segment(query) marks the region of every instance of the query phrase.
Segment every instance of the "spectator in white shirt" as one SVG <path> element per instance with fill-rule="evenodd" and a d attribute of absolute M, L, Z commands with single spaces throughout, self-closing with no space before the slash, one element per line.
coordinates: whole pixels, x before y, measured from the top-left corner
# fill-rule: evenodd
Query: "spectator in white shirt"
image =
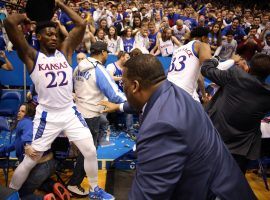
<path fill-rule="evenodd" d="M 190 31 L 190 30 L 184 23 L 183 25 L 183 20 L 179 19 L 176 21 L 176 25 L 173 26 L 172 29 L 174 33 L 174 36 L 179 40 L 177 41 L 181 41 L 182 37 L 186 37 L 184 36 L 186 35 L 191 32 Z"/>
<path fill-rule="evenodd" d="M 108 35 L 105 36 L 105 41 L 106 39 L 108 45 L 107 47 L 109 53 L 110 51 L 110 54 L 117 55 L 118 55 L 119 52 L 124 50 L 122 38 L 117 35 L 117 31 L 115 27 L 113 26 L 112 25 L 109 29 L 109 31 Z"/>
<path fill-rule="evenodd" d="M 138 48 L 145 54 L 149 54 L 149 51 L 148 50 L 150 46 L 150 44 L 148 36 L 148 28 L 147 26 L 143 26 L 143 28 L 142 26 L 139 32 L 138 31 L 135 37 L 135 41 L 134 48 Z"/>
<path fill-rule="evenodd" d="M 107 18 L 111 13 L 110 11 L 106 9 L 105 3 L 104 0 L 99 0 L 98 3 L 98 8 L 94 11 L 93 16 L 93 20 L 94 18 L 95 23 L 97 23 L 102 19 L 107 19 Z"/>

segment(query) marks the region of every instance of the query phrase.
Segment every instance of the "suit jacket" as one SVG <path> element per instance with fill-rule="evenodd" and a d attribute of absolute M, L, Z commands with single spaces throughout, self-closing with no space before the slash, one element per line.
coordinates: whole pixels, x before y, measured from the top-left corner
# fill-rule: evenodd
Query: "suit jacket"
<path fill-rule="evenodd" d="M 172 83 L 166 80 L 159 87 L 150 98 L 146 105 L 143 115 L 142 122 L 137 139 L 137 165 L 136 172 L 131 191 L 129 195 L 129 200 L 168 200 L 166 199 L 176 200 L 180 199 L 187 200 L 196 200 L 213 199 L 210 197 L 217 196 L 223 200 L 256 199 L 246 180 L 216 131 L 207 115 L 200 104 L 194 100 L 190 95 L 183 90 Z"/>
<path fill-rule="evenodd" d="M 214 96 L 212 100 L 206 108 L 207 113 L 208 112 L 211 119 L 231 153 L 245 156 L 250 159 L 256 159 L 260 156 L 261 136 L 260 126 L 261 121 L 270 109 L 270 85 L 264 83 L 264 80 L 260 80 L 258 77 L 250 75 L 237 67 L 233 67 L 228 70 L 222 71 L 216 68 L 217 63 L 212 60 L 209 60 L 202 65 L 201 71 L 203 75 L 221 87 L 219 90 Z"/>

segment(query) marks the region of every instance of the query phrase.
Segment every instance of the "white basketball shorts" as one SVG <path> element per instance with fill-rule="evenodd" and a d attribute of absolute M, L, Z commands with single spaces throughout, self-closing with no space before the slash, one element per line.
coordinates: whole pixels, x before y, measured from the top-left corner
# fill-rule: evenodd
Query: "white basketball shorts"
<path fill-rule="evenodd" d="M 65 109 L 58 110 L 52 111 L 54 110 L 45 110 L 42 106 L 38 105 L 36 109 L 36 114 L 33 123 L 33 133 L 32 146 L 36 151 L 40 151 L 44 152 L 51 148 L 52 143 L 59 134 L 63 131 L 65 135 L 69 138 L 70 141 L 75 141 L 85 139 L 89 140 L 89 145 L 94 145 L 92 135 L 84 119 L 81 114 L 77 110 L 76 106 L 71 106 Z"/>

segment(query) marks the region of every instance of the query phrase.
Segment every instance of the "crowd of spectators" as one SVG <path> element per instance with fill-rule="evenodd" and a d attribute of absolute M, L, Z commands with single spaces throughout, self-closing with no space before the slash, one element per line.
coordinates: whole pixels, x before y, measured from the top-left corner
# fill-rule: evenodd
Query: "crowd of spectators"
<path fill-rule="evenodd" d="M 65 2 L 84 19 L 87 21 L 87 26 L 83 40 L 76 50 L 77 52 L 90 53 L 91 44 L 97 41 L 103 41 L 107 43 L 110 54 L 116 55 L 121 51 L 125 51 L 129 53 L 132 49 L 139 48 L 145 53 L 150 53 L 154 55 L 167 56 L 171 56 L 175 48 L 179 47 L 189 41 L 189 33 L 194 27 L 201 26 L 209 28 L 209 43 L 211 47 L 213 55 L 221 56 L 221 60 L 226 60 L 232 57 L 235 53 L 240 54 L 245 60 L 249 61 L 256 52 L 262 52 L 266 54 L 270 54 L 270 11 L 266 4 L 263 8 L 252 1 L 246 1 L 240 5 L 235 1 L 227 1 L 223 3 L 215 1 L 195 1 L 191 0 L 185 1 L 173 1 L 169 0 L 163 1 L 158 0 L 148 1 L 133 0 L 133 1 L 120 0 L 116 1 L 98 0 L 74 0 Z M 60 36 L 64 38 L 73 27 L 71 19 L 61 10 L 57 10 L 52 20 L 57 24 L 61 34 Z M 2 3 L 2 11 L 1 18 L 18 12 L 22 12 L 21 8 L 25 6 L 25 1 L 20 1 L 12 0 L 10 5 Z M 21 27 L 24 32 L 27 39 L 34 48 L 39 48 L 35 33 L 36 23 L 32 22 L 31 24 Z M 13 50 L 12 44 L 8 40 L 5 34 L 5 30 L 2 28 L 0 34 L 0 50 Z"/>
<path fill-rule="evenodd" d="M 235 0 L 220 2 L 208 0 L 196 0 L 176 1 L 168 0 L 164 1 L 156 0 L 120 0 L 116 1 L 98 0 L 70 0 L 65 3 L 81 16 L 87 23 L 86 29 L 82 42 L 76 49 L 77 59 L 81 55 L 90 54 L 90 49 L 95 42 L 100 41 L 107 43 L 107 49 L 110 54 L 118 56 L 118 61 L 107 66 L 107 70 L 121 90 L 122 72 L 118 74 L 116 65 L 121 68 L 131 55 L 127 54 L 134 50 L 139 49 L 145 54 L 151 54 L 157 56 L 168 57 L 172 56 L 174 50 L 190 41 L 190 32 L 196 27 L 205 27 L 209 29 L 208 40 L 211 47 L 212 55 L 220 57 L 221 61 L 225 61 L 232 58 L 237 53 L 248 63 L 256 52 L 261 52 L 270 56 L 270 11 L 269 7 L 255 4 L 253 1 L 247 0 L 242 4 Z M 68 15 L 60 10 L 56 10 L 52 20 L 57 25 L 60 41 L 59 45 L 74 27 L 74 24 Z M 22 0 L 10 0 L 9 3 L 1 3 L 0 19 L 2 20 L 9 15 L 19 12 L 23 12 L 26 1 Z M 37 22 L 29 22 L 31 23 L 19 25 L 21 30 L 32 47 L 38 50 L 39 46 L 36 34 Z M 16 50 L 9 40 L 1 22 L 0 33 L 0 56 L 6 60 L 3 50 L 11 51 Z M 131 132 L 133 119 L 127 114 L 126 127 L 127 132 Z M 31 99 L 35 99 L 36 93 L 30 92 L 27 97 Z M 82 189 L 78 183 L 77 188 Z"/>

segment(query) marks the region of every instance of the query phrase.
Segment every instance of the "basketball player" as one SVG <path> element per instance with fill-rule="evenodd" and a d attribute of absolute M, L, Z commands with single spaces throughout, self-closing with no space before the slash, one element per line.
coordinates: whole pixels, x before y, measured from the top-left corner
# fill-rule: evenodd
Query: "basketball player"
<path fill-rule="evenodd" d="M 203 61 L 207 59 L 211 58 L 211 51 L 210 47 L 208 43 L 208 29 L 203 27 L 198 27 L 192 30 L 190 36 L 192 41 L 174 51 L 171 64 L 167 76 L 169 81 L 174 83 L 183 89 L 187 92 L 197 101 L 199 101 L 199 97 L 196 90 L 198 85 L 202 93 L 203 101 L 207 101 L 206 95 L 204 87 L 204 82 L 203 78 L 200 74 L 200 66 Z M 221 64 L 217 67 L 221 69 L 228 67 L 226 65 L 233 65 L 234 61 L 233 60 L 229 60 Z"/>
<path fill-rule="evenodd" d="M 211 49 L 208 43 L 208 29 L 203 27 L 197 27 L 192 30 L 190 36 L 193 40 L 177 49 L 174 52 L 169 70 L 168 71 L 167 79 L 183 89 L 191 95 L 192 95 L 195 100 L 199 101 L 199 97 L 196 90 L 197 88 L 197 82 L 200 89 L 202 93 L 203 102 L 206 103 L 207 99 L 204 87 L 204 80 L 200 73 L 200 67 L 203 61 L 212 57 L 211 54 Z M 224 62 L 219 63 L 218 68 L 222 70 L 229 69 L 227 68 L 231 67 L 238 58 L 235 57 Z"/>
<path fill-rule="evenodd" d="M 183 89 L 191 95 L 196 101 L 200 102 L 198 95 L 196 91 L 197 87 L 197 81 L 199 84 L 200 90 L 202 91 L 203 101 L 206 102 L 208 101 L 208 97 L 206 95 L 204 87 L 204 82 L 203 78 L 200 74 L 200 66 L 203 61 L 212 57 L 211 55 L 211 51 L 210 47 L 208 43 L 208 28 L 198 27 L 191 32 L 191 38 L 195 39 L 187 44 L 180 47 L 174 51 L 172 59 L 171 64 L 168 71 L 167 79 Z M 117 110 L 125 111 L 122 104 L 114 107 L 113 105 L 103 101 L 99 104 L 107 107 L 108 108 L 102 112 L 113 112 Z M 229 60 L 226 62 L 219 64 L 218 68 L 223 70 L 234 64 L 234 60 Z"/>
<path fill-rule="evenodd" d="M 10 184 L 11 188 L 18 190 L 27 178 L 29 173 L 41 157 L 43 153 L 51 147 L 51 144 L 61 131 L 65 132 L 66 136 L 79 148 L 85 159 L 84 166 L 91 188 L 89 194 L 90 199 L 114 199 L 113 196 L 107 193 L 97 186 L 97 176 L 98 170 L 96 153 L 96 149 L 93 143 L 92 136 L 87 126 L 85 121 L 77 109 L 73 102 L 72 93 L 72 69 L 70 65 L 72 61 L 72 53 L 82 40 L 85 30 L 86 24 L 75 12 L 59 0 L 55 0 L 56 6 L 68 15 L 72 20 L 75 25 L 63 42 L 59 50 L 57 48 L 57 43 L 58 39 L 55 24 L 51 22 L 40 23 L 36 28 L 37 38 L 40 44 L 40 53 L 28 45 L 22 33 L 18 30 L 18 25 L 29 20 L 25 15 L 19 14 L 15 14 L 10 16 L 4 21 L 4 25 L 9 38 L 17 50 L 19 57 L 26 65 L 31 78 L 35 85 L 38 96 L 38 100 L 39 104 L 36 109 L 36 113 L 34 121 L 32 144 L 25 144 L 29 150 L 29 153 L 15 171 Z"/>
<path fill-rule="evenodd" d="M 197 82 L 199 78 L 200 72 L 200 66 L 203 61 L 212 57 L 211 55 L 211 51 L 210 47 L 208 43 L 208 29 L 201 27 L 197 27 L 191 31 L 190 37 L 195 39 L 175 50 L 172 59 L 170 67 L 168 71 L 168 75 L 167 76 L 168 80 L 172 82 L 183 89 L 191 95 L 195 100 L 199 101 L 198 95 L 196 91 L 197 86 Z"/>

